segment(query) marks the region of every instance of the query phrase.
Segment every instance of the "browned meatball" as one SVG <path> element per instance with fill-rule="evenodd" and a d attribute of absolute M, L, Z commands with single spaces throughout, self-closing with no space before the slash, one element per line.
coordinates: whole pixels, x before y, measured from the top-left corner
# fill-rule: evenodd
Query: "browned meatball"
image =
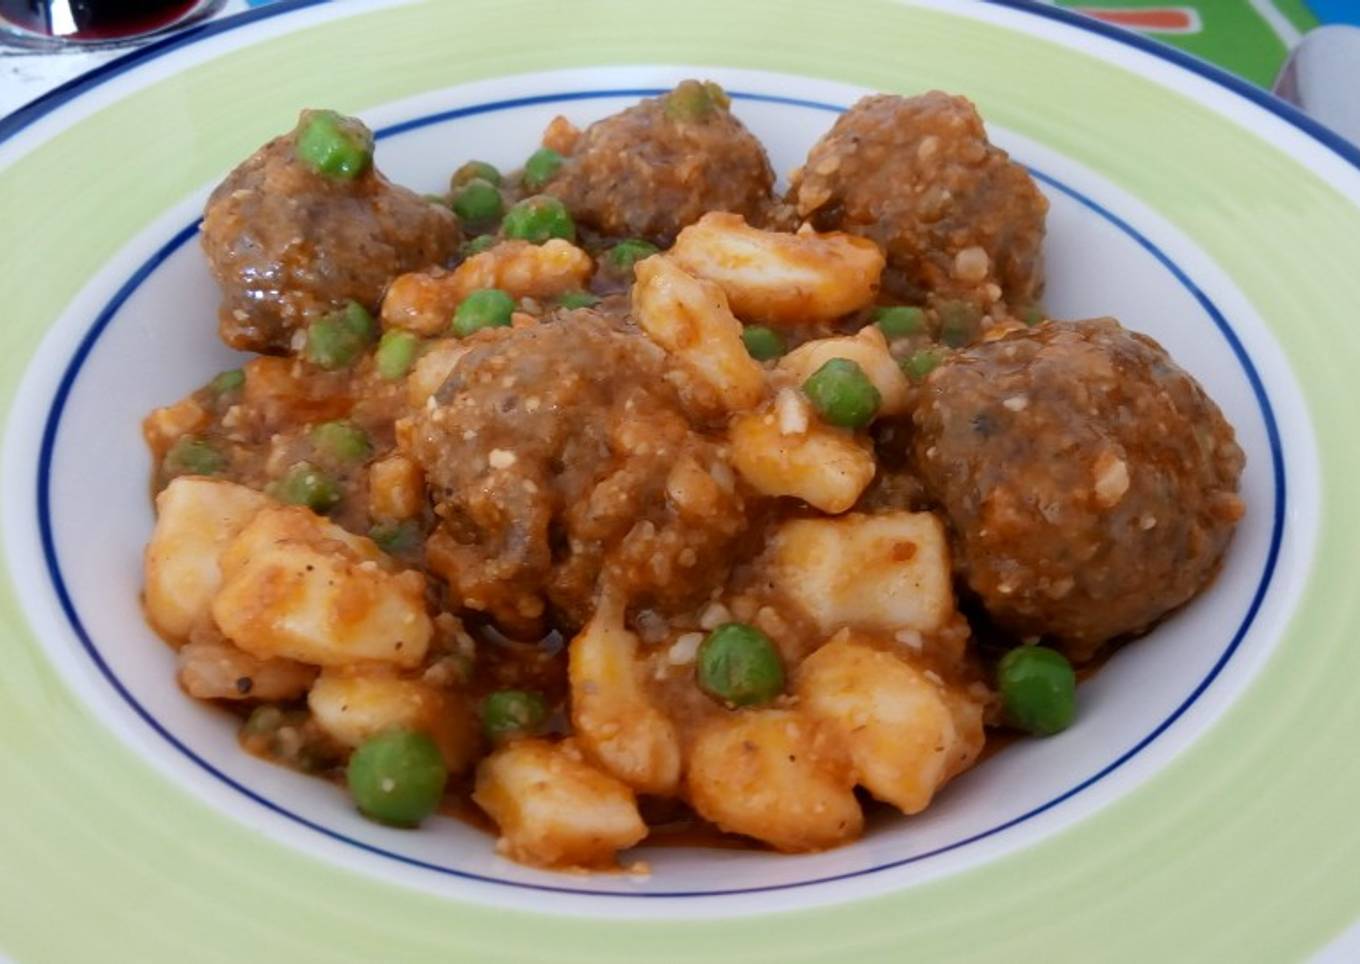
<path fill-rule="evenodd" d="M 969 100 L 936 91 L 913 97 L 880 94 L 861 99 L 814 145 L 803 167 L 793 175 L 789 196 L 799 215 L 821 230 L 843 230 L 874 239 L 884 250 L 890 267 L 884 285 L 899 297 L 922 302 L 929 295 L 988 304 L 999 296 L 1020 307 L 1035 301 L 1042 290 L 1041 248 L 1047 202 L 1028 173 L 987 140 L 982 120 Z"/>
<path fill-rule="evenodd" d="M 774 176 L 762 145 L 730 111 L 727 97 L 716 84 L 685 81 L 667 96 L 648 99 L 594 124 L 584 132 L 560 172 L 544 190 L 561 198 L 578 221 L 607 235 L 639 237 L 669 245 L 679 230 L 710 211 L 730 211 L 757 220 L 770 201 Z"/>
<path fill-rule="evenodd" d="M 550 605 L 558 618 L 577 626 L 589 616 L 601 576 L 633 604 L 666 610 L 699 601 L 724 580 L 733 543 L 745 527 L 742 497 L 715 444 L 697 432 L 670 380 L 665 355 L 642 335 L 613 326 L 592 312 L 579 310 L 556 322 L 526 328 L 484 330 L 418 420 L 413 451 L 425 470 L 441 522 L 427 546 L 430 566 L 447 581 L 459 605 L 490 614 L 508 633 L 535 633 Z"/>
<path fill-rule="evenodd" d="M 352 180 L 334 179 L 314 171 L 295 156 L 296 132 L 274 139 L 233 170 L 213 192 L 205 210 L 201 240 L 211 269 L 223 293 L 218 317 L 221 337 L 234 348 L 270 352 L 287 351 L 294 333 L 315 316 L 353 299 L 376 312 L 386 285 L 396 275 L 448 261 L 461 239 L 454 214 L 389 181 L 372 167 Z"/>
<path fill-rule="evenodd" d="M 1201 590 L 1212 577 L 1244 508 L 1236 492 L 1245 457 L 1217 406 L 1153 339 L 1123 329 L 1113 319 L 1049 323 L 958 352 L 929 375 L 915 418 L 914 460 L 924 484 L 953 524 L 957 569 L 997 622 L 1017 634 L 1050 636 L 1076 659 L 1086 659 L 1106 640 L 1142 631 Z"/>

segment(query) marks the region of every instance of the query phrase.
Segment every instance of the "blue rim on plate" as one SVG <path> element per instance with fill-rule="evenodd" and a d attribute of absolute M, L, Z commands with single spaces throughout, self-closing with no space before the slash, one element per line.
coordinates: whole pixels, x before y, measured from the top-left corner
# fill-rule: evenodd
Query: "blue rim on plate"
<path fill-rule="evenodd" d="M 327 828 L 265 797 L 222 772 L 183 743 L 142 706 L 113 671 L 86 630 L 65 585 L 56 550 L 50 510 L 51 464 L 65 403 L 87 357 L 119 309 L 156 268 L 197 234 L 200 220 L 180 230 L 137 268 L 102 308 L 65 369 L 44 424 L 36 482 L 40 533 L 46 567 L 68 622 L 98 669 L 135 713 L 160 736 L 208 774 L 271 811 L 341 843 L 415 867 L 457 877 L 516 888 L 590 896 L 666 898 L 711 897 L 788 890 L 860 877 L 915 863 L 976 843 L 1038 816 L 1093 785 L 1128 762 L 1164 732 L 1193 705 L 1225 667 L 1253 623 L 1275 572 L 1285 524 L 1286 476 L 1276 418 L 1261 379 L 1234 330 L 1212 300 L 1150 239 L 1105 207 L 1046 173 L 1028 168 L 1036 178 L 1076 200 L 1130 237 L 1166 268 L 1210 316 L 1244 371 L 1262 415 L 1270 447 L 1272 474 L 1275 488 L 1271 535 L 1263 571 L 1243 619 L 1208 673 L 1200 680 L 1187 698 L 1149 733 L 1098 772 L 1050 800 L 996 826 L 920 854 L 854 871 L 776 885 L 696 891 L 653 891 L 642 893 L 528 883 L 469 872 L 396 853 Z M 554 93 L 480 103 L 426 115 L 393 124 L 376 132 L 378 140 L 458 118 L 535 105 L 604 98 L 645 97 L 665 93 L 661 88 L 625 88 Z M 840 113 L 846 108 L 824 102 L 731 90 L 733 99 L 767 102 Z M 305 6 L 325 0 L 306 0 Z"/>

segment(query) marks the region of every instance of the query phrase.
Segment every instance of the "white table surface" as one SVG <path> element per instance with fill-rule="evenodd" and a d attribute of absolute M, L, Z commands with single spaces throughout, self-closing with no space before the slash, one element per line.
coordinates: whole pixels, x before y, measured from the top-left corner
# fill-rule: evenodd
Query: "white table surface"
<path fill-rule="evenodd" d="M 55 87 L 136 48 L 134 44 L 121 46 L 89 52 L 74 47 L 58 53 L 30 51 L 0 45 L 0 118 Z M 218 18 L 263 5 L 267 0 L 228 0 L 213 17 Z M 165 34 L 159 34 L 147 41 L 158 39 Z"/>

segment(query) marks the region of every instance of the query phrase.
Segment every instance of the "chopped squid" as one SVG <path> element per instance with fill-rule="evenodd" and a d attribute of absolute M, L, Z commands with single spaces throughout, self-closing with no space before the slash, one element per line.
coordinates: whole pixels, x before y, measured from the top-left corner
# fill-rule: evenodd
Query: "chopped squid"
<path fill-rule="evenodd" d="M 380 320 L 385 328 L 400 328 L 428 337 L 445 333 L 459 304 L 476 289 L 499 288 L 514 298 L 548 298 L 584 287 L 593 269 L 593 263 L 588 254 L 568 241 L 556 237 L 540 245 L 518 240 L 503 241 L 491 248 L 467 259 L 452 272 L 408 273 L 394 279 L 383 298 Z"/>
<path fill-rule="evenodd" d="M 765 231 L 749 226 L 740 215 L 714 211 L 681 231 L 669 255 L 687 272 L 721 286 L 735 314 L 748 321 L 779 326 L 804 325 L 828 322 L 873 303 L 885 261 L 882 253 L 873 241 L 840 232 L 819 234 L 806 227 L 797 233 Z"/>

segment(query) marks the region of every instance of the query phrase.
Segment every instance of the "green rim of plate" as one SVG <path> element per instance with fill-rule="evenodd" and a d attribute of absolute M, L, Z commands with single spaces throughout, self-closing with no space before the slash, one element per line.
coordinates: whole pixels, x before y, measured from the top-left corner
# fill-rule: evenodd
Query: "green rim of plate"
<path fill-rule="evenodd" d="M 1205 735 L 1131 793 L 1043 841 L 981 866 L 891 894 L 759 920 L 611 921 L 542 915 L 463 904 L 355 874 L 270 841 L 175 787 L 103 728 L 50 668 L 22 616 L 9 578 L 0 581 L 0 770 L 6 777 L 0 804 L 0 946 L 18 960 L 542 960 L 548 947 L 555 961 L 770 961 L 923 959 L 1277 960 L 1303 957 L 1350 923 L 1360 908 L 1359 768 L 1349 765 L 1360 718 L 1356 568 L 1360 505 L 1350 494 L 1360 459 L 1348 414 L 1360 412 L 1360 339 L 1353 322 L 1360 299 L 1360 210 L 1280 149 L 1206 107 L 1128 71 L 1051 42 L 950 13 L 877 0 L 831 5 L 819 0 L 697 0 L 645 7 L 611 0 L 478 0 L 379 7 L 233 50 L 113 102 L 19 157 L 0 177 L 5 324 L 0 334 L 0 414 L 9 410 L 18 381 L 41 336 L 80 287 L 134 232 L 292 121 L 298 104 L 326 104 L 353 112 L 447 85 L 521 72 L 605 64 L 688 63 L 797 73 L 887 90 L 938 88 L 968 93 L 988 118 L 1083 163 L 1175 223 L 1233 278 L 1278 339 L 1301 382 L 1321 453 L 1323 526 L 1309 581 L 1284 639 L 1251 687 Z"/>

